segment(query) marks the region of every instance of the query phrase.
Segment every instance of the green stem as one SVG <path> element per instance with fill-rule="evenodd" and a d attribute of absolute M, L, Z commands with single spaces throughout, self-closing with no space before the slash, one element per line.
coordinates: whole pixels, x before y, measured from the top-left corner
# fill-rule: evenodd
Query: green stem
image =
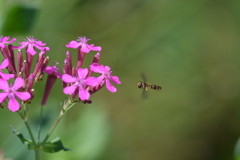
<path fill-rule="evenodd" d="M 45 138 L 42 143 L 43 144 L 46 142 L 56 127 L 57 125 L 60 121 L 64 114 L 63 112 L 62 114 L 62 110 L 59 116 L 53 125 Z"/>
<path fill-rule="evenodd" d="M 35 154 L 35 160 L 40 160 L 40 154 L 41 150 L 40 149 L 36 149 L 34 150 Z"/>
<path fill-rule="evenodd" d="M 43 107 L 44 106 L 41 106 L 40 115 L 39 125 L 38 130 L 38 142 L 40 142 L 41 126 L 42 119 Z"/>
<path fill-rule="evenodd" d="M 69 96 L 67 100 L 65 101 L 59 116 L 56 121 L 55 121 L 53 125 L 46 136 L 42 143 L 43 144 L 47 141 L 50 136 L 60 121 L 61 119 L 65 114 L 73 105 L 71 97 Z"/>
<path fill-rule="evenodd" d="M 34 145 L 36 145 L 36 143 L 33 135 L 30 127 L 28 123 L 27 118 L 26 118 L 19 112 L 18 112 L 22 119 L 25 125 L 26 126 L 29 133 L 31 139 Z"/>

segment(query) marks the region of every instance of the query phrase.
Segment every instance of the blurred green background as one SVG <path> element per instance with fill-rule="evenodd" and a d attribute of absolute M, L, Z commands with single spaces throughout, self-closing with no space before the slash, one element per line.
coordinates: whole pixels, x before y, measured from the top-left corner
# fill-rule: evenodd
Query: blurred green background
<path fill-rule="evenodd" d="M 77 51 L 64 46 L 70 41 L 82 36 L 92 39 L 89 43 L 102 47 L 100 63 L 111 67 L 114 75 L 118 76 L 123 84 L 114 86 L 119 90 L 113 94 L 104 88 L 91 97 L 92 104 L 79 104 L 72 108 L 61 121 L 51 138 L 60 137 L 66 147 L 70 148 L 74 152 L 66 152 L 62 151 L 55 154 L 42 153 L 42 159 L 47 160 L 183 160 L 229 160 L 234 159 L 234 148 L 240 134 L 240 72 L 240 0 L 234 0 L 96 0 L 64 0 L 18 1 L 0 0 L 1 35 L 19 38 L 18 42 L 30 35 L 46 43 L 51 50 L 47 53 L 50 58 L 50 64 L 58 60 L 62 69 L 62 66 L 66 51 L 70 50 L 75 60 Z M 0 149 L 5 150 L 5 157 L 14 160 L 29 160 L 34 158 L 33 151 L 28 151 L 11 131 L 9 125 L 28 136 L 19 116 L 5 108 L 0 111 Z M 60 80 L 55 85 L 44 111 L 44 129 L 42 135 L 46 132 L 58 115 L 60 110 L 60 103 L 64 98 Z M 36 95 L 30 109 L 29 120 L 34 129 L 37 129 L 41 100 L 43 92 L 44 83 L 38 83 L 35 88 Z M 149 90 L 150 98 L 141 101 L 141 91 L 135 84 L 141 80 L 140 73 L 145 72 L 149 83 L 162 86 L 162 91 Z M 95 53 L 88 53 L 84 63 L 84 68 L 89 66 Z M 15 14 L 11 10 L 20 6 L 24 8 Z"/>

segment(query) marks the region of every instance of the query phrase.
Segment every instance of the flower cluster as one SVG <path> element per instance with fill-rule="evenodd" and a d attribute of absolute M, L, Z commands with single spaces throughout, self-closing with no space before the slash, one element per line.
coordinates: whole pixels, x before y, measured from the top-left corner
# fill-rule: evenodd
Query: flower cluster
<path fill-rule="evenodd" d="M 0 37 L 0 50 L 4 58 L 4 59 L 0 65 L 0 90 L 3 90 L 0 94 L 0 102 L 2 107 L 8 106 L 9 109 L 14 112 L 20 110 L 21 106 L 15 97 L 17 97 L 22 100 L 22 104 L 30 103 L 34 96 L 34 92 L 33 85 L 42 81 L 44 73 L 48 74 L 43 97 L 41 104 L 43 106 L 45 105 L 49 96 L 51 90 L 57 78 L 62 79 L 63 90 L 64 94 L 70 95 L 73 99 L 78 95 L 80 101 L 85 103 L 89 101 L 90 95 L 98 91 L 106 85 L 107 89 L 112 92 L 116 92 L 117 89 L 110 83 L 120 84 L 121 83 L 118 77 L 112 75 L 110 67 L 99 64 L 101 47 L 93 44 L 88 44 L 89 39 L 85 37 L 80 37 L 75 41 L 71 41 L 65 47 L 77 49 L 78 53 L 76 66 L 73 66 L 72 57 L 71 53 L 67 51 L 63 66 L 63 74 L 60 73 L 56 63 L 52 66 L 48 66 L 49 57 L 45 53 L 51 49 L 49 47 L 45 47 L 46 44 L 32 37 L 27 37 L 27 39 L 20 43 L 21 46 L 13 46 L 9 43 L 16 41 L 16 37 L 9 41 L 9 37 Z M 89 68 L 82 68 L 82 63 L 83 65 L 85 55 L 91 51 L 97 51 Z M 36 63 L 34 63 L 34 57 L 37 53 L 36 48 L 39 52 Z M 92 77 L 93 72 L 100 73 L 100 77 Z M 22 48 L 26 48 L 25 56 L 25 60 L 22 52 Z M 15 79 L 13 85 L 7 81 Z M 14 54 L 14 49 L 17 49 L 17 55 Z M 8 73 L 2 71 L 7 69 Z"/>

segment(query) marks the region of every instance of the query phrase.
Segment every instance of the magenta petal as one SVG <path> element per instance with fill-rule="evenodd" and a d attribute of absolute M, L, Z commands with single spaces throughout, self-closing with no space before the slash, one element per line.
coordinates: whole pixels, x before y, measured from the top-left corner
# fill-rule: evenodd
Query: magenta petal
<path fill-rule="evenodd" d="M 72 85 L 72 86 L 65 87 L 63 90 L 64 93 L 66 94 L 70 94 L 74 93 L 75 89 L 76 91 L 77 86 L 76 85 Z"/>
<path fill-rule="evenodd" d="M 93 46 L 95 47 L 90 47 L 91 50 L 96 51 L 101 51 L 101 47 L 99 46 Z"/>
<path fill-rule="evenodd" d="M 58 71 L 55 72 L 57 76 L 57 78 L 62 78 L 62 74 Z"/>
<path fill-rule="evenodd" d="M 12 46 L 13 49 L 21 49 L 25 48 L 28 44 L 28 42 L 23 42 L 18 44 L 21 44 L 23 46 Z"/>
<path fill-rule="evenodd" d="M 12 42 L 16 41 L 16 38 L 13 38 L 13 39 L 8 42 L 8 43 L 12 43 Z"/>
<path fill-rule="evenodd" d="M 18 111 L 20 108 L 20 104 L 18 102 L 15 98 L 16 97 L 11 97 L 13 98 L 9 99 L 8 106 L 9 110 L 11 110 L 13 112 Z"/>
<path fill-rule="evenodd" d="M 32 45 L 28 45 L 27 52 L 31 54 L 31 55 L 35 55 L 37 53 L 34 49 Z"/>
<path fill-rule="evenodd" d="M 105 66 L 104 68 L 104 72 L 110 72 L 111 68 L 109 66 Z"/>
<path fill-rule="evenodd" d="M 35 44 L 39 46 L 43 46 L 47 44 L 45 43 L 44 43 L 41 41 L 36 41 Z"/>
<path fill-rule="evenodd" d="M 47 47 L 43 47 L 36 45 L 33 46 L 40 50 L 42 50 L 46 48 Z"/>
<path fill-rule="evenodd" d="M 103 81 L 105 77 L 106 76 L 102 75 L 98 77 L 97 78 L 98 83 L 103 83 Z"/>
<path fill-rule="evenodd" d="M 53 70 L 53 67 L 49 66 L 47 66 L 44 71 L 45 72 L 48 74 L 52 74 Z"/>
<path fill-rule="evenodd" d="M 77 48 L 81 45 L 78 44 L 80 43 L 76 41 L 73 41 L 69 42 L 66 46 L 66 47 L 71 48 Z"/>
<path fill-rule="evenodd" d="M 0 48 L 5 48 L 3 47 L 7 46 L 2 43 L 0 43 Z"/>
<path fill-rule="evenodd" d="M 91 51 L 87 44 L 83 44 L 81 50 L 86 53 L 89 53 Z"/>
<path fill-rule="evenodd" d="M 108 81 L 110 80 L 106 80 L 106 85 L 107 89 L 111 92 L 116 92 L 118 90 Z"/>
<path fill-rule="evenodd" d="M 10 38 L 9 36 L 7 37 L 3 37 L 2 41 L 5 42 Z"/>
<path fill-rule="evenodd" d="M 118 77 L 116 76 L 110 76 L 110 80 L 116 84 L 121 84 L 121 83 Z"/>
<path fill-rule="evenodd" d="M 50 49 L 49 47 L 44 47 L 44 50 L 45 48 L 48 52 Z"/>
<path fill-rule="evenodd" d="M 88 78 L 84 81 L 85 83 L 86 84 L 90 86 L 95 86 L 99 84 L 98 79 L 94 77 L 90 77 Z"/>
<path fill-rule="evenodd" d="M 90 69 L 94 72 L 100 73 L 104 73 L 104 66 L 102 65 L 97 64 L 99 63 L 94 63 L 90 65 Z"/>
<path fill-rule="evenodd" d="M 0 103 L 2 103 L 8 95 L 8 93 L 0 93 Z"/>
<path fill-rule="evenodd" d="M 8 74 L 0 72 L 0 75 L 3 79 L 8 80 L 12 78 L 14 78 L 14 74 Z"/>
<path fill-rule="evenodd" d="M 15 95 L 21 99 L 22 100 L 27 100 L 31 97 L 30 93 L 26 92 L 15 92 Z"/>
<path fill-rule="evenodd" d="M 84 77 L 86 77 L 88 73 L 88 69 L 86 67 L 85 69 L 79 68 L 78 70 L 78 74 L 79 78 L 84 79 L 86 78 Z"/>
<path fill-rule="evenodd" d="M 0 70 L 4 69 L 5 68 L 9 65 L 9 63 L 8 59 L 4 59 L 4 60 L 0 66 Z"/>
<path fill-rule="evenodd" d="M 85 100 L 86 100 L 90 98 L 90 95 L 88 91 L 84 89 L 79 89 L 79 98 L 84 101 Z"/>
<path fill-rule="evenodd" d="M 2 79 L 0 79 L 0 89 L 4 90 L 8 90 L 9 88 L 8 82 L 6 80 Z"/>
<path fill-rule="evenodd" d="M 14 83 L 13 88 L 16 90 L 23 86 L 24 84 L 24 80 L 22 78 L 18 77 L 18 79 L 17 77 Z"/>
<path fill-rule="evenodd" d="M 67 83 L 72 83 L 76 81 L 76 78 L 71 76 L 67 74 L 63 74 L 62 77 L 62 81 L 66 82 Z"/>

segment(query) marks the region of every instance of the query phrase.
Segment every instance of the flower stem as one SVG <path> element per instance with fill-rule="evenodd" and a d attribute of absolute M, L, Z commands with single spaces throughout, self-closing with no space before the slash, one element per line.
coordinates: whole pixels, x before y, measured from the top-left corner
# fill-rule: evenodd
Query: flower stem
<path fill-rule="evenodd" d="M 61 119 L 65 114 L 74 104 L 73 104 L 70 95 L 66 101 L 65 101 L 59 116 L 56 120 L 53 125 L 49 131 L 47 135 L 43 141 L 42 144 L 44 144 L 48 139 L 56 127 L 60 121 Z"/>
<path fill-rule="evenodd" d="M 61 115 L 62 111 L 57 119 L 53 125 L 45 138 L 42 143 L 43 144 L 46 142 L 56 127 L 57 125 L 60 121 L 64 114 L 62 114 Z"/>
<path fill-rule="evenodd" d="M 39 107 L 41 108 L 40 111 L 40 117 L 38 129 L 38 144 L 40 141 L 41 127 L 42 117 L 43 110 L 43 106 Z"/>
<path fill-rule="evenodd" d="M 27 118 L 26 118 L 19 112 L 18 112 L 22 119 L 29 133 L 31 139 L 34 145 L 36 145 L 36 143 L 33 135 L 30 127 L 28 123 Z"/>
<path fill-rule="evenodd" d="M 41 150 L 40 149 L 36 149 L 34 150 L 35 154 L 35 160 L 40 160 L 40 154 Z"/>

